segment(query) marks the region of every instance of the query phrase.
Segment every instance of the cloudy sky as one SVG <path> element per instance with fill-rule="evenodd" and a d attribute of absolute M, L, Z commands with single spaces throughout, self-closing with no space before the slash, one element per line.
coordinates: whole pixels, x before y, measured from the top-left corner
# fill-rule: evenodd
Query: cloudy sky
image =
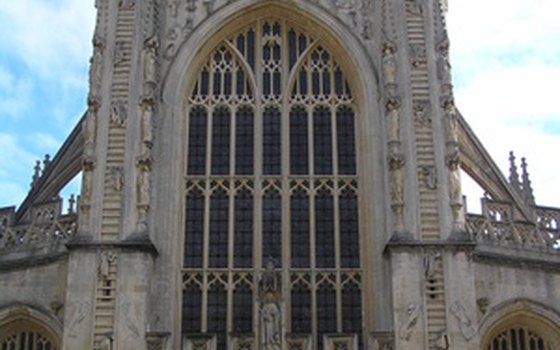
<path fill-rule="evenodd" d="M 508 153 L 511 149 L 519 156 L 527 157 L 537 203 L 560 207 L 560 87 L 560 22 L 557 17 L 560 6 L 556 0 L 449 0 L 448 23 L 456 101 L 459 108 L 497 163 L 506 172 L 508 168 Z M 85 110 L 87 89 L 87 74 L 94 20 L 93 0 L 19 0 L 15 1 L 0 1 L 0 207 L 19 204 L 29 189 L 34 163 L 46 153 L 54 154 Z M 75 184 L 69 191 L 78 191 Z"/>

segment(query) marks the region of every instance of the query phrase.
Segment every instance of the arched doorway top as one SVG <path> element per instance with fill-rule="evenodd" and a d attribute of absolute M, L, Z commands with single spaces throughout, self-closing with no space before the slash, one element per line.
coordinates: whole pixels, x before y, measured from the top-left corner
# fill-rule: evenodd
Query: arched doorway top
<path fill-rule="evenodd" d="M 545 305 L 528 299 L 515 299 L 500 304 L 492 308 L 486 316 L 481 321 L 479 331 L 481 338 L 482 349 L 486 350 L 490 345 L 492 341 L 500 337 L 501 333 L 523 329 L 530 330 L 542 338 L 554 349 L 560 349 L 560 313 L 549 305 Z"/>
<path fill-rule="evenodd" d="M 362 44 L 342 22 L 322 8 L 308 2 L 294 2 L 240 0 L 226 6 L 201 23 L 182 44 L 164 78 L 162 93 L 165 104 L 176 108 L 188 93 L 190 88 L 191 76 L 201 66 L 202 62 L 226 35 L 241 28 L 251 21 L 264 17 L 285 19 L 293 22 L 306 31 L 315 35 L 326 45 L 333 54 L 341 58 L 341 65 L 356 93 L 358 101 L 378 101 L 378 78 L 372 61 Z M 364 103 L 369 110 L 371 103 Z"/>
<path fill-rule="evenodd" d="M 61 349 L 62 324 L 58 319 L 34 307 L 20 304 L 14 304 L 0 308 L 0 346 L 5 342 L 22 345 L 22 341 L 29 346 L 31 346 L 31 339 L 35 345 L 42 344 L 49 344 L 55 349 Z M 33 346 L 29 349 L 36 349 Z"/>

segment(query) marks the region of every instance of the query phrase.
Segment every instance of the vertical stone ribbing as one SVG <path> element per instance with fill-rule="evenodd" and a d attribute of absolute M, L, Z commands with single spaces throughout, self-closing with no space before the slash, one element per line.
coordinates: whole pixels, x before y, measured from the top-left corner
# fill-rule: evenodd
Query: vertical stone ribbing
<path fill-rule="evenodd" d="M 417 181 L 420 224 L 420 239 L 424 241 L 435 241 L 441 239 L 438 199 L 438 185 L 434 139 L 434 133 L 432 119 L 438 106 L 431 101 L 430 90 L 430 82 L 428 66 L 427 42 L 426 31 L 428 27 L 426 22 L 431 17 L 428 12 L 429 7 L 427 2 L 415 0 L 405 0 L 406 26 L 409 49 L 412 104 L 416 146 Z M 428 349 L 438 349 L 438 344 L 445 335 L 447 325 L 446 312 L 444 270 L 440 253 L 430 253 L 425 256 L 424 297 L 426 328 Z"/>
<path fill-rule="evenodd" d="M 439 220 L 436 188 L 437 184 L 433 135 L 431 116 L 432 112 L 432 105 L 430 99 L 430 94 L 427 61 L 424 15 L 425 7 L 418 1 L 406 1 L 406 26 L 410 55 L 410 77 L 416 141 L 416 155 L 419 198 L 420 222 L 421 239 L 426 240 L 439 240 Z"/>
<path fill-rule="evenodd" d="M 126 6 L 127 2 L 123 0 L 117 14 L 116 35 L 113 56 L 113 72 L 111 88 L 111 100 L 110 123 L 108 135 L 107 156 L 105 174 L 105 185 L 103 203 L 101 236 L 102 240 L 116 240 L 119 236 L 121 225 L 121 217 L 123 177 L 123 164 L 125 156 L 125 146 L 130 74 L 134 29 L 134 23 L 135 13 L 133 4 Z"/>
<path fill-rule="evenodd" d="M 116 286 L 117 274 L 117 257 L 114 252 L 110 251 L 101 252 L 98 271 L 98 282 L 96 288 L 95 299 L 94 328 L 93 333 L 94 349 L 107 349 L 106 344 L 111 344 L 113 341 L 113 331 L 115 315 Z"/>

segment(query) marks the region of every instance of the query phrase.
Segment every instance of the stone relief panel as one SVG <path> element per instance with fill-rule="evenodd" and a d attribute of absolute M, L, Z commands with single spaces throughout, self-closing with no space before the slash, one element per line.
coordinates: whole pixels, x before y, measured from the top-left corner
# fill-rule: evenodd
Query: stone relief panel
<path fill-rule="evenodd" d="M 163 31 L 163 41 L 162 45 L 163 57 L 167 60 L 171 60 L 176 54 L 179 48 L 196 26 L 219 9 L 232 3 L 235 0 L 166 0 L 165 5 L 165 23 Z M 373 36 L 373 0 L 306 0 L 318 5 L 338 17 L 358 35 L 364 40 L 370 40 Z"/>

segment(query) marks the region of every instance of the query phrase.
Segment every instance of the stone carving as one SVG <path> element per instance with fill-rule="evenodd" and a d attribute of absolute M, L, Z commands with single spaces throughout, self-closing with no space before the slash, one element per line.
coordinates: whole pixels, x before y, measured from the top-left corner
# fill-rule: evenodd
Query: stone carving
<path fill-rule="evenodd" d="M 116 262 L 117 256 L 115 252 L 111 251 L 105 251 L 101 254 L 98 269 L 98 277 L 102 280 L 107 280 L 109 277 L 109 271 L 110 265 L 115 264 Z"/>
<path fill-rule="evenodd" d="M 100 37 L 96 35 L 93 40 L 93 54 L 90 60 L 89 79 L 90 95 L 94 96 L 98 94 L 101 87 L 102 81 L 103 63 L 103 59 L 104 43 Z"/>
<path fill-rule="evenodd" d="M 121 304 L 121 309 L 123 313 L 125 324 L 129 332 L 137 339 L 141 337 L 140 330 L 137 324 L 139 324 L 136 313 L 134 309 L 134 305 L 128 301 L 126 301 Z"/>
<path fill-rule="evenodd" d="M 422 6 L 420 2 L 422 0 L 406 0 L 405 4 L 406 8 L 408 14 L 412 16 L 422 16 L 423 12 Z"/>
<path fill-rule="evenodd" d="M 383 45 L 383 76 L 385 84 L 389 84 L 396 83 L 396 57 L 395 59 L 396 47 L 392 43 L 386 42 Z"/>
<path fill-rule="evenodd" d="M 424 272 L 426 279 L 432 279 L 436 276 L 435 275 L 439 269 L 439 265 L 441 260 L 441 253 L 437 252 L 429 252 L 431 253 L 427 253 L 424 257 Z"/>
<path fill-rule="evenodd" d="M 398 334 L 401 339 L 408 341 L 410 338 L 413 329 L 417 322 L 419 316 L 421 312 L 421 306 L 416 304 L 412 303 L 408 306 L 406 313 L 404 321 L 399 328 Z"/>
<path fill-rule="evenodd" d="M 281 349 L 282 338 L 281 329 L 281 317 L 279 304 L 281 289 L 280 274 L 275 269 L 274 259 L 269 258 L 266 268 L 261 277 L 259 284 L 259 291 L 261 307 L 259 312 L 260 320 L 260 342 L 262 350 L 277 350 Z"/>
<path fill-rule="evenodd" d="M 123 41 L 119 41 L 115 43 L 114 55 L 113 60 L 113 67 L 117 67 L 123 63 L 125 63 L 124 62 L 126 58 L 125 44 Z"/>
<path fill-rule="evenodd" d="M 261 318 L 261 342 L 263 350 L 279 350 L 281 347 L 281 334 L 280 311 L 278 305 L 274 302 L 268 302 L 262 307 L 260 312 Z"/>
<path fill-rule="evenodd" d="M 484 315 L 487 313 L 488 309 L 490 303 L 488 298 L 484 297 L 477 299 L 477 305 L 479 309 L 483 316 Z"/>
<path fill-rule="evenodd" d="M 102 336 L 102 338 L 96 350 L 112 350 L 113 348 L 113 336 L 111 332 L 108 332 Z"/>
<path fill-rule="evenodd" d="M 119 192 L 123 189 L 124 181 L 123 168 L 119 166 L 114 166 L 110 168 L 111 180 L 111 184 L 114 190 L 114 191 Z"/>
<path fill-rule="evenodd" d="M 445 329 L 439 333 L 436 338 L 434 342 L 434 346 L 436 350 L 445 350 L 449 349 L 449 341 L 447 333 Z"/>
<path fill-rule="evenodd" d="M 121 100 L 119 101 L 114 101 L 112 104 L 110 119 L 112 124 L 117 125 L 115 126 L 123 127 L 126 125 L 127 117 L 127 109 L 126 102 Z"/>
<path fill-rule="evenodd" d="M 93 162 L 96 133 L 97 120 L 98 104 L 97 100 L 93 99 L 88 99 L 88 109 L 86 118 L 82 127 L 82 132 L 84 136 L 84 162 Z"/>
<path fill-rule="evenodd" d="M 437 175 L 436 170 L 434 166 L 422 166 L 421 169 L 425 185 L 430 189 L 434 191 L 437 187 Z"/>
<path fill-rule="evenodd" d="M 176 18 L 178 15 L 179 0 L 170 0 L 168 4 L 168 11 L 171 17 Z"/>
<path fill-rule="evenodd" d="M 143 73 L 144 85 L 143 98 L 153 98 L 154 91 L 157 83 L 157 51 L 159 44 L 157 37 L 153 36 L 146 40 L 144 44 L 143 55 L 143 62 L 144 66 Z"/>
<path fill-rule="evenodd" d="M 432 120 L 431 119 L 431 105 L 429 100 L 413 100 L 413 112 L 415 120 L 421 124 L 426 126 L 430 124 Z"/>
<path fill-rule="evenodd" d="M 450 312 L 456 317 L 459 322 L 460 329 L 463 336 L 467 341 L 471 340 L 476 334 L 476 330 L 472 323 L 470 318 L 467 315 L 467 313 L 463 306 L 457 300 L 450 308 Z"/>
<path fill-rule="evenodd" d="M 122 9 L 127 10 L 131 10 L 134 8 L 135 4 L 135 0 L 120 0 L 118 4 L 119 8 Z"/>
<path fill-rule="evenodd" d="M 411 64 L 413 68 L 418 68 L 421 66 L 425 65 L 427 63 L 426 50 L 423 44 L 420 44 L 416 43 L 414 44 L 410 44 L 410 58 Z"/>
<path fill-rule="evenodd" d="M 71 338 L 75 338 L 79 336 L 78 329 L 79 326 L 90 312 L 90 304 L 87 302 L 81 302 L 77 307 L 75 312 L 70 323 L 68 335 Z"/>

